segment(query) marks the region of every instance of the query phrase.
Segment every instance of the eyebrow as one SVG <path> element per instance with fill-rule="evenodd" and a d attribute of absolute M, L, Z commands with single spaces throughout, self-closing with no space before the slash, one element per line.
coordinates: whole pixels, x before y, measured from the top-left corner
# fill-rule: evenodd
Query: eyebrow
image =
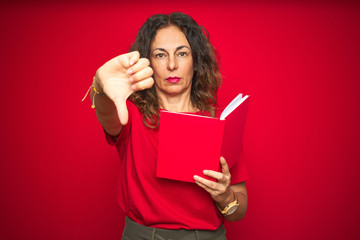
<path fill-rule="evenodd" d="M 178 46 L 175 51 L 177 51 L 183 48 L 188 48 L 189 50 L 191 49 L 187 46 L 183 45 L 179 46 Z M 163 48 L 156 48 L 151 52 L 154 52 L 156 50 L 164 51 L 167 52 L 167 50 Z"/>

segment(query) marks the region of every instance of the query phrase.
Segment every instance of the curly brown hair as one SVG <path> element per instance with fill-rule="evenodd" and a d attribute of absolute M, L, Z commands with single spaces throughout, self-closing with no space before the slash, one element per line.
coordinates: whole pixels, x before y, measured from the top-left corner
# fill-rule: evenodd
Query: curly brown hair
<path fill-rule="evenodd" d="M 203 27 L 197 24 L 194 19 L 183 13 L 175 12 L 168 15 L 162 14 L 153 15 L 146 21 L 139 31 L 130 51 L 139 51 L 141 57 L 150 59 L 151 48 L 151 44 L 155 37 L 158 30 L 171 25 L 178 27 L 184 34 L 191 47 L 195 72 L 193 76 L 191 88 L 191 103 L 204 114 L 208 114 L 214 118 L 217 106 L 217 92 L 222 80 L 215 54 L 216 52 L 209 40 L 209 36 L 207 30 Z M 151 88 L 136 92 L 131 95 L 130 99 L 140 110 L 144 114 L 143 119 L 144 124 L 151 128 L 155 128 L 159 125 L 160 117 L 159 109 L 160 107 L 154 84 Z"/>

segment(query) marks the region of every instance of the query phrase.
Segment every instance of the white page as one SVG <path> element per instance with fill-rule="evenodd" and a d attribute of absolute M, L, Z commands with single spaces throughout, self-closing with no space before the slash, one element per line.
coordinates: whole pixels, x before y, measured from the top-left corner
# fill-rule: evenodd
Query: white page
<path fill-rule="evenodd" d="M 241 93 L 231 101 L 229 105 L 225 108 L 220 117 L 220 120 L 223 120 L 234 110 L 244 101 L 248 98 L 248 95 L 247 95 L 244 97 L 243 98 Z"/>

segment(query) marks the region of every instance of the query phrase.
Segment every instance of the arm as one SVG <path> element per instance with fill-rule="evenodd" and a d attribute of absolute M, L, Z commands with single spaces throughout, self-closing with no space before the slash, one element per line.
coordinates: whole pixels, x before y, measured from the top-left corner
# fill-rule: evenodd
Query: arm
<path fill-rule="evenodd" d="M 94 96 L 95 93 L 93 89 L 92 90 L 90 94 L 90 97 L 94 103 L 94 105 L 96 101 L 96 108 L 95 106 L 96 114 L 98 120 L 106 132 L 113 136 L 115 136 L 119 134 L 122 127 L 117 111 L 116 107 L 114 103 L 111 99 L 106 96 L 98 95 Z M 98 83 L 99 79 L 97 75 L 95 75 L 93 82 L 94 87 L 100 92 L 104 91 L 100 88 Z"/>
<path fill-rule="evenodd" d="M 235 212 L 229 216 L 225 216 L 225 219 L 231 222 L 238 221 L 244 218 L 247 210 L 248 199 L 246 187 L 246 183 L 244 182 L 240 182 L 242 183 L 235 184 L 230 187 L 232 191 L 236 194 L 239 205 Z M 222 209 L 224 209 L 226 205 L 234 201 L 233 195 L 232 197 L 231 195 L 231 199 L 226 201 L 223 203 L 218 203 Z"/>
<path fill-rule="evenodd" d="M 139 52 L 136 51 L 118 56 L 110 60 L 98 69 L 93 81 L 93 85 L 98 92 L 102 92 L 107 96 L 102 96 L 99 94 L 95 94 L 94 89 L 92 89 L 90 96 L 94 103 L 97 117 L 100 123 L 108 134 L 115 136 L 118 135 L 123 125 L 127 124 L 128 118 L 128 112 L 126 106 L 126 100 L 133 92 L 152 87 L 154 82 L 152 77 L 153 71 L 149 66 L 150 64 L 149 59 L 141 58 Z"/>
<path fill-rule="evenodd" d="M 234 201 L 234 192 L 237 197 L 239 204 L 238 208 L 236 210 L 232 215 L 224 216 L 226 220 L 233 222 L 234 221 L 238 221 L 244 218 L 247 210 L 247 193 L 246 186 L 245 182 L 238 183 L 230 186 L 231 180 L 231 175 L 229 171 L 228 165 L 223 157 L 221 157 L 220 162 L 222 169 L 222 173 L 210 170 L 204 170 L 204 175 L 214 178 L 219 181 L 215 182 L 202 178 L 198 176 L 194 176 L 196 184 L 204 189 L 209 192 L 214 201 L 219 205 L 221 209 L 224 209 L 226 205 Z"/>

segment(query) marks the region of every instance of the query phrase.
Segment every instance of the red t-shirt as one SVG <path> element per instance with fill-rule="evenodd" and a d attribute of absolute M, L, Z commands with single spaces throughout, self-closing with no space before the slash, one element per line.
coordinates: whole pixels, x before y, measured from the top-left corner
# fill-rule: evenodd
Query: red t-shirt
<path fill-rule="evenodd" d="M 136 222 L 146 226 L 167 229 L 185 229 L 214 230 L 218 228 L 223 219 L 209 193 L 194 183 L 185 182 L 166 179 L 156 177 L 156 166 L 158 146 L 158 128 L 154 129 L 150 129 L 143 124 L 141 113 L 135 105 L 129 101 L 127 101 L 129 116 L 128 124 L 123 127 L 116 143 L 113 138 L 106 133 L 106 138 L 109 144 L 116 146 L 121 162 L 120 170 L 118 178 L 118 203 L 127 216 Z M 231 185 L 244 181 L 248 178 L 246 167 L 241 160 L 235 166 L 230 169 L 232 180 Z"/>

